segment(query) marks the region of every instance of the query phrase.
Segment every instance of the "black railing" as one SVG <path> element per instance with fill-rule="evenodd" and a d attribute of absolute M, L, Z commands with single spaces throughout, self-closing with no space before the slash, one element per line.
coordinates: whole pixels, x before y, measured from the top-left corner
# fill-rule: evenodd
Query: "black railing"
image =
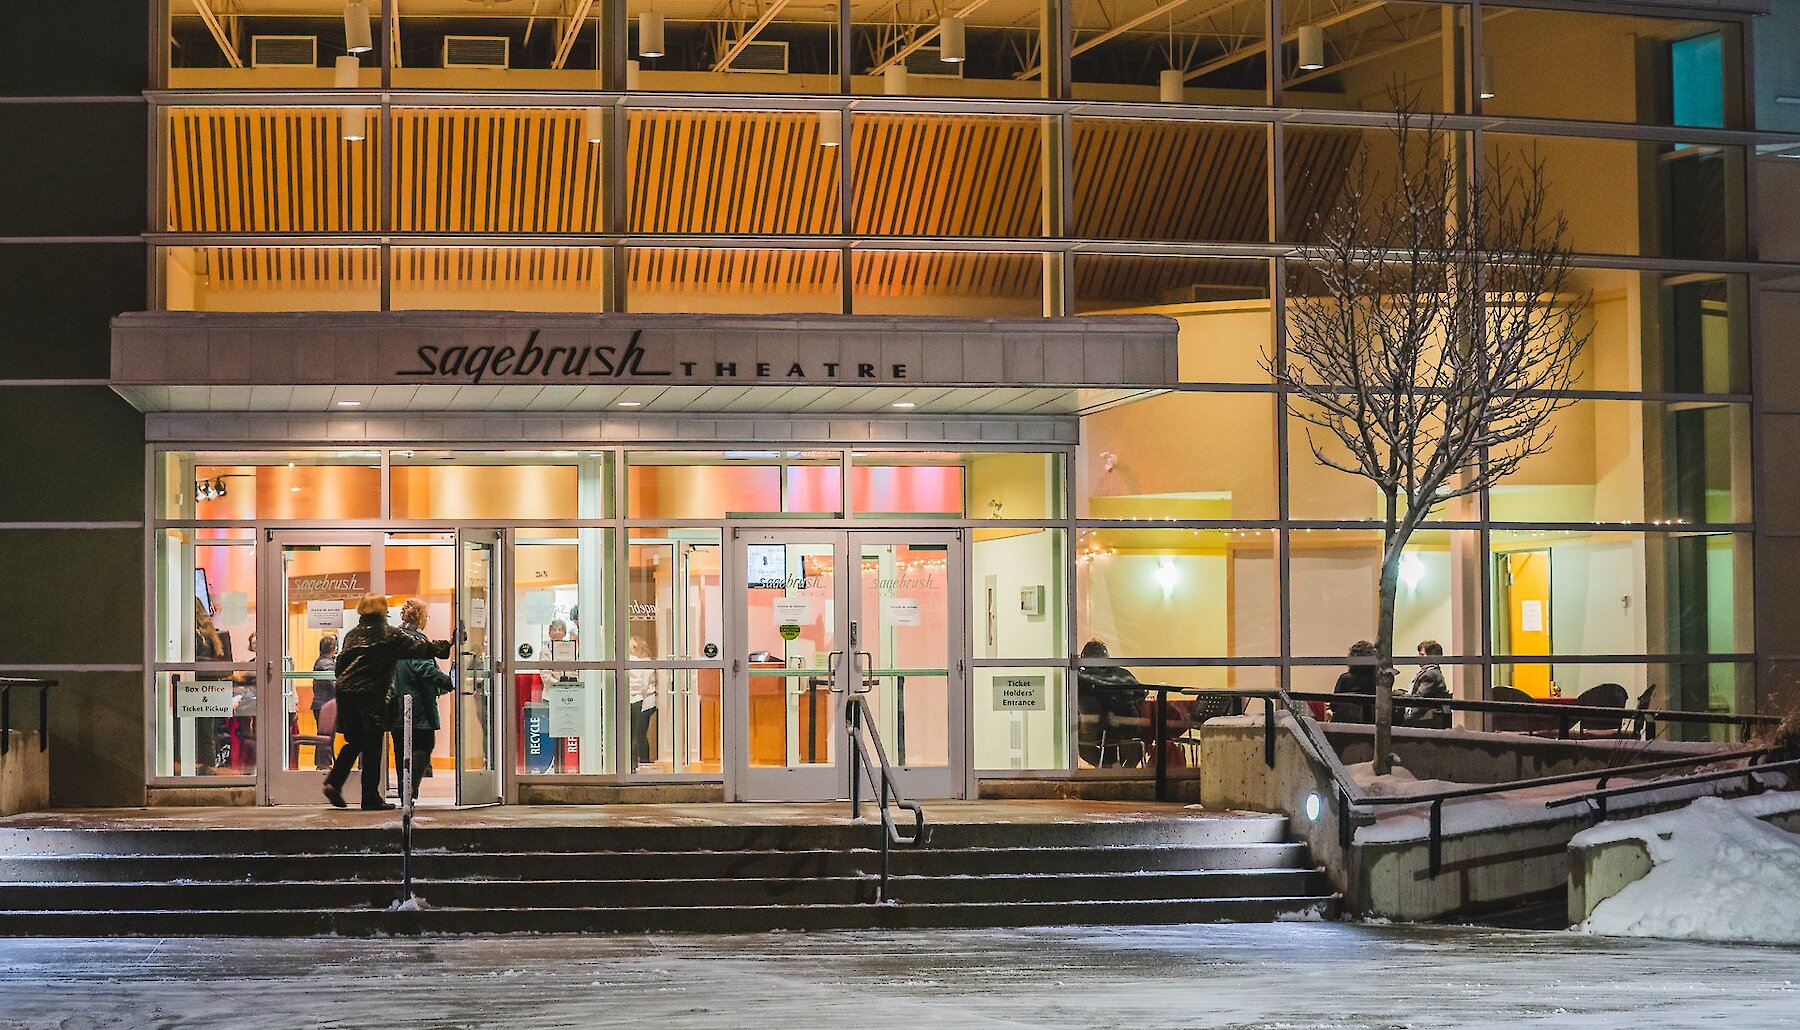
<path fill-rule="evenodd" d="M 0 755 L 10 752 L 11 708 L 11 690 L 15 687 L 36 687 L 39 691 L 39 752 L 47 751 L 48 743 L 48 692 L 51 687 L 58 685 L 58 681 L 50 679 L 26 677 L 0 677 Z"/>
<path fill-rule="evenodd" d="M 878 904 L 889 901 L 890 847 L 897 844 L 916 846 L 923 842 L 925 831 L 925 820 L 922 808 L 918 803 L 904 800 L 900 795 L 877 728 L 862 696 L 852 695 L 846 700 L 846 721 L 851 760 L 849 790 L 852 818 L 861 819 L 861 779 L 866 774 L 876 792 L 882 830 L 880 860 L 880 876 L 877 897 Z M 915 818 L 911 837 L 900 835 L 889 806 L 910 811 Z M 866 730 L 869 746 L 864 745 L 863 734 Z M 874 762 L 870 758 L 870 745 L 874 753 Z"/>
<path fill-rule="evenodd" d="M 1682 723 L 1737 726 L 1740 743 L 1747 740 L 1753 727 L 1777 725 L 1781 717 L 1756 714 L 1695 712 L 1553 703 L 1536 703 L 1418 697 L 1396 694 L 1392 698 L 1395 708 L 1446 713 L 1456 711 L 1544 718 L 1548 730 L 1550 717 L 1556 720 L 1553 739 L 1568 740 L 1573 726 L 1586 722 L 1607 725 L 1637 725 L 1638 731 L 1626 736 L 1622 730 L 1579 739 L 1635 739 L 1640 733 L 1648 740 L 1656 739 L 1656 723 Z M 1283 697 L 1297 701 L 1373 708 L 1374 699 L 1371 695 L 1284 691 L 1277 689 L 1221 689 L 1159 684 L 1080 684 L 1080 691 L 1154 693 L 1153 711 L 1148 734 L 1157 801 L 1168 801 L 1167 762 L 1169 695 L 1174 694 L 1194 700 L 1238 701 L 1229 714 L 1241 711 L 1246 701 L 1261 700 L 1264 708 L 1265 763 L 1273 767 L 1275 750 L 1274 706 Z M 1368 725 L 1359 721 L 1340 725 Z M 1407 724 L 1402 728 L 1430 728 Z"/>
<path fill-rule="evenodd" d="M 1546 808 L 1556 808 L 1585 802 L 1590 803 L 1597 821 L 1605 821 L 1609 816 L 1607 801 L 1611 798 L 1701 783 L 1743 778 L 1752 793 L 1760 793 L 1766 786 L 1757 776 L 1763 773 L 1777 770 L 1800 769 L 1800 758 L 1769 762 L 1758 761 L 1760 757 L 1766 757 L 1773 751 L 1766 751 L 1752 756 L 1746 766 L 1736 769 L 1718 770 L 1651 782 L 1608 788 L 1607 782 L 1616 772 L 1600 777 L 1594 790 L 1581 794 L 1546 802 Z"/>

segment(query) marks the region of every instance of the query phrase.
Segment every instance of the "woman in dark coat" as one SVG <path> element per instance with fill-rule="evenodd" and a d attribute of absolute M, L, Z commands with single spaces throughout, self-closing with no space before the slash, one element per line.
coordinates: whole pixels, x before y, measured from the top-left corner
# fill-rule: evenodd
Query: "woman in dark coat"
<path fill-rule="evenodd" d="M 1334 694 L 1359 694 L 1373 697 L 1376 692 L 1378 671 L 1373 660 L 1377 657 L 1377 649 L 1371 641 L 1359 640 L 1349 650 L 1350 659 L 1367 658 L 1368 663 L 1352 663 L 1338 679 L 1334 688 Z M 1346 701 L 1333 701 L 1330 706 L 1331 722 L 1371 722 L 1373 716 L 1371 704 Z"/>

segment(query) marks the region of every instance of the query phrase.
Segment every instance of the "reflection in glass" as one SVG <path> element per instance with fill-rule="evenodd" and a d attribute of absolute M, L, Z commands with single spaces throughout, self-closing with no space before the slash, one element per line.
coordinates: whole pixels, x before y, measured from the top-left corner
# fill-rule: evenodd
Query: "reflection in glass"
<path fill-rule="evenodd" d="M 716 529 L 639 528 L 630 529 L 626 575 L 629 581 L 628 635 L 633 656 L 662 660 L 712 658 L 723 644 L 720 603 L 720 532 Z M 714 655 L 704 654 L 709 643 L 716 650 Z"/>

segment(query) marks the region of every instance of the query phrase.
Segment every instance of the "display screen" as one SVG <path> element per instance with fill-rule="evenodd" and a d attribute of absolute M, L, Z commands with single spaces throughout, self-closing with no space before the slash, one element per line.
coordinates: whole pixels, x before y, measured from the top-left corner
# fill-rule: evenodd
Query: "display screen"
<path fill-rule="evenodd" d="M 746 547 L 748 559 L 747 582 L 750 588 L 783 588 L 786 579 L 785 562 L 786 547 L 781 544 L 753 544 Z"/>

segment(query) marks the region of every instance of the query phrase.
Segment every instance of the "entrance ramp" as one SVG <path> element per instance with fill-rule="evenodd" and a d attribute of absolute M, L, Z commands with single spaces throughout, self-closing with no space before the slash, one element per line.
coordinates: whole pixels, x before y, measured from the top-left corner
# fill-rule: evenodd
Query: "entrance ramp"
<path fill-rule="evenodd" d="M 778 929 L 951 927 L 1259 921 L 1334 917 L 1338 901 L 1281 816 L 1123 803 L 1056 801 L 931 803 L 929 838 L 920 848 L 895 850 L 890 904 L 876 904 L 880 826 L 849 819 L 846 804 L 724 804 L 498 808 L 420 813 L 415 822 L 413 880 L 417 906 L 391 911 L 402 892 L 399 830 L 390 814 L 270 809 L 218 809 L 51 812 L 0 820 L 0 933 L 12 935 L 271 935 L 411 933 L 569 933 L 619 931 L 757 932 Z"/>

